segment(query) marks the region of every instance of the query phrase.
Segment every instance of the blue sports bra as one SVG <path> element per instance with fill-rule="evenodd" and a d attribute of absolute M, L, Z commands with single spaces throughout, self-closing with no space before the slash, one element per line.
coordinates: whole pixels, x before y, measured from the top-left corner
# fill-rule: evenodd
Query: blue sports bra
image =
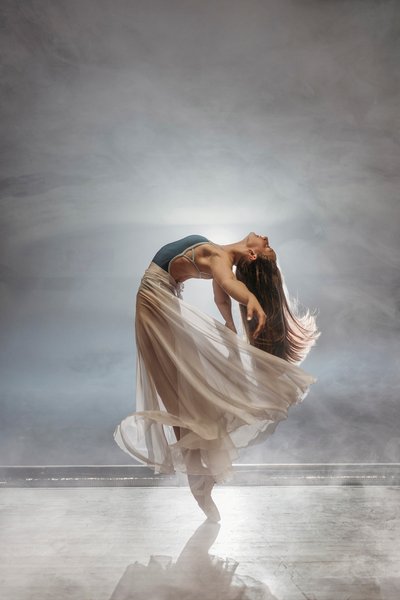
<path fill-rule="evenodd" d="M 194 260 L 194 248 L 199 245 L 206 243 L 214 244 L 209 239 L 201 235 L 193 234 L 162 246 L 155 255 L 151 261 L 155 263 L 170 274 L 170 266 L 172 261 L 176 258 L 183 256 L 189 260 L 196 268 L 199 274 L 199 278 L 208 279 L 213 278 L 209 273 L 201 272 Z M 185 252 L 190 249 L 192 250 L 192 256 L 186 256 Z"/>

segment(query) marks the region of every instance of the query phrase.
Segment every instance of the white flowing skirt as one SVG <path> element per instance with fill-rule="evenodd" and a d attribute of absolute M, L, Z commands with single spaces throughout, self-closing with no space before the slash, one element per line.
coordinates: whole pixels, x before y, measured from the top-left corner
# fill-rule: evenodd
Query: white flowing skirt
<path fill-rule="evenodd" d="M 239 457 L 238 449 L 260 443 L 274 431 L 279 421 L 287 418 L 289 407 L 302 401 L 308 393 L 310 385 L 318 380 L 294 364 L 254 347 L 216 319 L 184 301 L 182 297 L 182 284 L 178 283 L 164 270 L 152 261 L 141 279 L 136 299 L 135 334 L 137 351 L 136 366 L 136 411 L 124 418 L 114 431 L 114 439 L 121 449 L 140 462 L 152 468 L 155 474 L 162 473 L 171 474 L 177 471 L 196 474 L 186 457 L 189 450 L 200 451 L 201 461 L 219 484 L 232 480 L 232 462 Z M 180 438 L 178 442 L 173 429 L 174 425 L 180 428 Z"/>

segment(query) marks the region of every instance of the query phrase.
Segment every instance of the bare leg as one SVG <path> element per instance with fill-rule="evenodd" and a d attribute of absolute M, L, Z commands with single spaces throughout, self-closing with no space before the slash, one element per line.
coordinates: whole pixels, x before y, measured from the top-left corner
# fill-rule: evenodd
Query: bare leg
<path fill-rule="evenodd" d="M 215 482 L 214 478 L 207 468 L 202 465 L 200 450 L 198 449 L 191 450 L 187 449 L 185 452 L 185 461 L 188 472 L 187 473 L 188 480 L 191 491 L 199 506 L 210 520 L 215 521 L 220 521 L 221 517 L 217 507 L 212 498 L 211 493 Z"/>
<path fill-rule="evenodd" d="M 180 343 L 176 338 L 167 320 L 163 318 L 162 309 L 157 313 L 159 321 L 153 311 L 149 311 L 146 301 L 138 294 L 135 326 L 136 324 L 136 334 L 137 346 L 141 348 L 141 352 L 144 363 L 151 376 L 153 383 L 164 406 L 169 414 L 179 417 L 181 412 L 179 398 L 180 390 L 178 368 L 175 362 L 171 357 L 176 350 L 176 345 Z M 209 519 L 220 521 L 220 516 L 218 510 L 211 497 L 211 492 L 215 481 L 208 469 L 202 465 L 200 449 L 188 449 L 182 448 L 183 457 L 185 462 L 188 476 L 189 485 L 194 496 L 200 507 Z M 160 333 L 170 346 L 170 351 L 162 353 L 154 339 L 154 335 L 146 325 L 150 321 L 157 326 Z M 187 430 L 183 427 L 173 426 L 174 433 L 177 441 L 181 440 Z M 190 343 L 189 337 L 184 343 Z"/>

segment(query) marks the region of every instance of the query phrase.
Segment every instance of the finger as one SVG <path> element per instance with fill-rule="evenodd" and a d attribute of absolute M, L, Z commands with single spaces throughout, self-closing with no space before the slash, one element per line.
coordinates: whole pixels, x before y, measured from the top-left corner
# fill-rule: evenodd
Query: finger
<path fill-rule="evenodd" d="M 259 315 L 259 321 L 256 329 L 254 333 L 254 337 L 256 337 L 260 334 L 263 329 L 265 325 L 266 319 L 265 315 Z"/>

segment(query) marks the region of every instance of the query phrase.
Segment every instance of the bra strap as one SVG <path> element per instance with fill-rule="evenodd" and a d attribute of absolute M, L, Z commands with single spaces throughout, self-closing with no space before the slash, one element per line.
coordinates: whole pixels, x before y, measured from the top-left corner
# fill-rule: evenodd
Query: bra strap
<path fill-rule="evenodd" d="M 196 263 L 195 262 L 195 254 L 194 250 L 195 250 L 193 246 L 192 251 L 192 262 L 198 271 L 200 275 L 200 279 L 201 277 L 201 272 Z"/>

